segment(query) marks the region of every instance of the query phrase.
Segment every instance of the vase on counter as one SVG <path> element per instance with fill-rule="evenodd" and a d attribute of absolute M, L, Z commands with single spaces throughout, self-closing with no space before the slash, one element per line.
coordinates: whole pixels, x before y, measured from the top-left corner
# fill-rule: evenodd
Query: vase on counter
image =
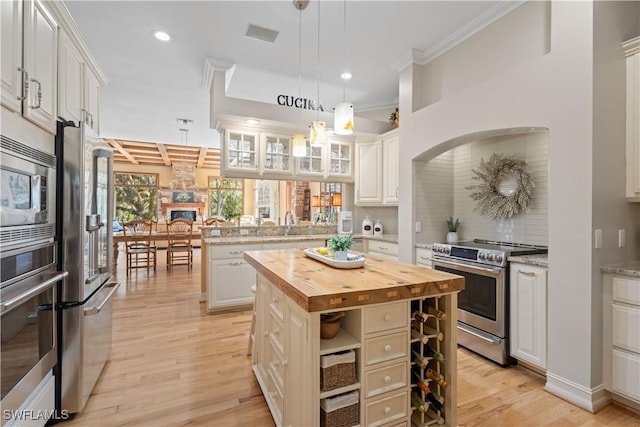
<path fill-rule="evenodd" d="M 448 232 L 447 235 L 447 243 L 454 243 L 458 241 L 458 233 L 456 232 Z"/>
<path fill-rule="evenodd" d="M 335 260 L 340 261 L 347 261 L 348 259 L 348 251 L 335 251 Z"/>

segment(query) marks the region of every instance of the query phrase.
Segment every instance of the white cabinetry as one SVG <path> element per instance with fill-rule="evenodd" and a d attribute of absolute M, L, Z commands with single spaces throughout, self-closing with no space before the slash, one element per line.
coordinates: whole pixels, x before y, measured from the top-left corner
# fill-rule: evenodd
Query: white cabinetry
<path fill-rule="evenodd" d="M 432 259 L 433 253 L 431 249 L 423 248 L 415 248 L 415 259 L 416 265 L 425 267 L 433 270 L 432 263 Z"/>
<path fill-rule="evenodd" d="M 355 205 L 381 205 L 383 200 L 382 189 L 382 143 L 380 139 L 375 141 L 357 142 L 356 147 L 355 182 Z"/>
<path fill-rule="evenodd" d="M 636 404 L 640 405 L 640 334 L 637 329 L 640 324 L 640 278 L 610 274 L 604 274 L 603 323 L 603 373 L 605 389 L 614 393 L 614 398 L 621 397 Z"/>
<path fill-rule="evenodd" d="M 399 197 L 399 138 L 396 131 L 392 134 L 386 134 L 383 140 L 383 203 L 389 205 L 397 205 Z"/>
<path fill-rule="evenodd" d="M 372 141 L 365 140 L 356 142 L 356 150 L 355 197 L 355 204 L 361 206 L 393 206 L 398 204 L 399 194 L 399 138 L 397 130 L 393 130 Z"/>
<path fill-rule="evenodd" d="M 251 289 L 256 283 L 255 270 L 243 258 L 244 251 L 257 250 L 261 249 L 261 245 L 234 245 L 214 246 L 209 248 L 208 273 L 208 311 L 213 312 L 221 310 L 251 305 L 255 299 Z"/>
<path fill-rule="evenodd" d="M 262 133 L 260 136 L 260 153 L 259 171 L 261 175 L 273 175 L 280 176 L 284 175 L 289 176 L 293 173 L 293 159 L 291 149 L 290 138 L 285 135 L 281 135 Z"/>
<path fill-rule="evenodd" d="M 547 352 L 546 346 L 547 338 L 546 328 L 547 310 L 546 296 L 547 292 L 547 269 L 524 264 L 510 263 L 510 328 L 511 334 L 510 349 L 511 355 L 517 359 L 540 369 L 546 370 L 547 360 L 546 356 Z"/>
<path fill-rule="evenodd" d="M 244 177 L 248 173 L 258 174 L 258 161 L 260 153 L 259 135 L 257 132 L 231 129 L 226 129 L 225 133 L 222 156 L 223 160 L 222 167 L 224 172 L 224 176 L 231 176 Z"/>
<path fill-rule="evenodd" d="M 381 259 L 386 259 L 396 261 L 398 261 L 398 244 L 389 242 L 379 241 L 368 239 L 366 241 L 366 252 L 374 257 Z"/>
<path fill-rule="evenodd" d="M 626 139 L 626 168 L 627 174 L 626 191 L 626 195 L 629 201 L 640 202 L 640 36 L 623 43 L 623 47 L 626 55 L 627 72 L 626 85 L 627 100 L 626 101 L 626 123 L 627 128 Z"/>
<path fill-rule="evenodd" d="M 58 25 L 45 7 L 46 2 L 34 0 L 30 1 L 2 1 L 2 87 L 2 105 L 8 109 L 21 114 L 24 117 L 52 134 L 56 134 L 57 106 L 57 37 Z"/>
<path fill-rule="evenodd" d="M 58 82 L 58 113 L 59 117 L 78 123 L 84 120 L 83 111 L 85 102 L 84 93 L 84 60 L 78 48 L 68 35 L 64 31 L 60 31 L 59 36 Z"/>

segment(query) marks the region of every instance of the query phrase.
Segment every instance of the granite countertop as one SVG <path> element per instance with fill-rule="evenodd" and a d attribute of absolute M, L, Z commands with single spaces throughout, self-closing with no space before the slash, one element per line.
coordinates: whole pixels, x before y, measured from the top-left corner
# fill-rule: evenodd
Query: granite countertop
<path fill-rule="evenodd" d="M 396 234 L 385 234 L 381 236 L 365 236 L 361 234 L 354 234 L 353 237 L 355 239 L 364 239 L 380 241 L 391 243 L 398 243 L 398 235 Z"/>
<path fill-rule="evenodd" d="M 607 265 L 601 267 L 601 271 L 607 273 L 611 273 L 629 276 L 634 277 L 640 277 L 640 261 L 633 261 L 629 262 L 621 263 L 617 264 Z"/>
<path fill-rule="evenodd" d="M 208 245 L 225 245 L 240 244 L 263 243 L 275 243 L 296 241 L 317 240 L 325 240 L 331 238 L 332 235 L 328 234 L 314 234 L 312 235 L 292 235 L 284 236 L 286 235 L 266 236 L 247 236 L 239 235 L 241 236 L 218 237 L 207 237 L 203 238 L 204 243 Z"/>
<path fill-rule="evenodd" d="M 532 265 L 548 268 L 548 254 L 534 254 L 530 255 L 511 256 L 506 259 L 510 262 Z"/>

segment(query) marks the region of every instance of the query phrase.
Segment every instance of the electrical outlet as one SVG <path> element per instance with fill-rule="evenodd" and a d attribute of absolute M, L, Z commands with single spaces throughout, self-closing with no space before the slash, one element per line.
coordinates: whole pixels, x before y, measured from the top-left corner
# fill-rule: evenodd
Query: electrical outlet
<path fill-rule="evenodd" d="M 246 229 L 241 229 L 240 231 L 240 235 L 248 235 L 248 230 Z"/>
<path fill-rule="evenodd" d="M 213 229 L 215 230 L 210 230 L 211 237 L 212 236 L 219 236 L 221 235 L 221 231 L 219 230 Z"/>
<path fill-rule="evenodd" d="M 594 235 L 594 240 L 595 240 L 594 244 L 595 248 L 602 248 L 602 230 L 600 229 L 596 229 Z"/>
<path fill-rule="evenodd" d="M 418 221 L 416 222 L 415 223 L 415 232 L 417 233 L 421 232 L 421 223 L 422 222 Z"/>
<path fill-rule="evenodd" d="M 618 247 L 625 247 L 626 243 L 626 234 L 625 230 L 618 230 Z"/>

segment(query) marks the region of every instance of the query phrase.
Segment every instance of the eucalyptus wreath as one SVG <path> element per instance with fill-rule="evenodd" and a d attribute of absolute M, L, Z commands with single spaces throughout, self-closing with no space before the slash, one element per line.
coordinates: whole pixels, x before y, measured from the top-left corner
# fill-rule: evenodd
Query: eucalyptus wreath
<path fill-rule="evenodd" d="M 523 210 L 528 213 L 533 206 L 532 197 L 532 191 L 534 187 L 534 183 L 527 170 L 527 164 L 524 160 L 494 152 L 486 163 L 482 158 L 479 168 L 471 171 L 476 175 L 471 179 L 480 181 L 480 183 L 466 187 L 467 190 L 472 190 L 468 197 L 478 202 L 474 211 L 497 220 L 509 218 Z M 509 176 L 513 175 L 517 182 L 515 191 L 509 195 L 504 195 L 500 193 L 497 187 L 501 179 Z"/>

